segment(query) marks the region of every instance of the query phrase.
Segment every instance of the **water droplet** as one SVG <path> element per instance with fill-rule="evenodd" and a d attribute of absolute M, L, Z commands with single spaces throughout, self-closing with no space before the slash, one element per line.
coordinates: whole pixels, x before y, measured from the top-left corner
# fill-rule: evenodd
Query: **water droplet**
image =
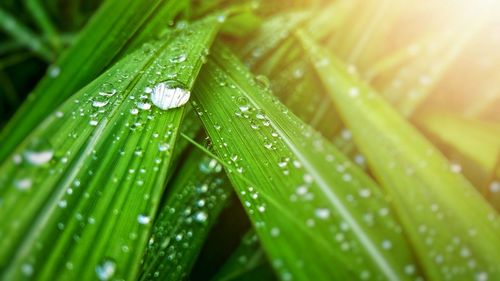
<path fill-rule="evenodd" d="M 367 198 L 371 196 L 371 191 L 369 189 L 365 188 L 366 189 L 361 189 L 359 192 L 359 196 L 363 198 Z"/>
<path fill-rule="evenodd" d="M 57 65 L 53 65 L 48 68 L 48 73 L 49 77 L 54 78 L 55 78 L 59 76 L 61 71 L 60 67 L 56 66 Z"/>
<path fill-rule="evenodd" d="M 32 180 L 29 178 L 25 178 L 21 179 L 15 180 L 14 184 L 17 189 L 24 191 L 29 190 L 32 186 Z"/>
<path fill-rule="evenodd" d="M 161 143 L 157 146 L 159 146 L 159 151 L 163 152 L 166 151 L 170 148 L 170 145 L 167 143 Z"/>
<path fill-rule="evenodd" d="M 406 265 L 404 269 L 404 270 L 407 275 L 411 275 L 415 273 L 415 266 L 411 264 L 407 265 Z"/>
<path fill-rule="evenodd" d="M 151 108 L 151 104 L 149 103 L 138 102 L 137 104 L 136 104 L 139 109 L 145 110 L 149 110 Z"/>
<path fill-rule="evenodd" d="M 488 274 L 485 272 L 478 272 L 475 277 L 475 280 L 478 281 L 487 281 L 488 279 Z"/>
<path fill-rule="evenodd" d="M 264 89 L 268 89 L 270 86 L 270 82 L 268 78 L 266 76 L 262 75 L 257 75 L 255 78 L 256 82 Z"/>
<path fill-rule="evenodd" d="M 238 97 L 237 100 L 238 106 L 241 112 L 245 112 L 249 110 L 250 108 L 250 106 L 247 98 L 243 97 Z"/>
<path fill-rule="evenodd" d="M 352 133 L 347 129 L 343 129 L 341 132 L 341 134 L 342 138 L 346 140 L 350 140 L 352 137 Z"/>
<path fill-rule="evenodd" d="M 205 222 L 208 218 L 208 217 L 207 213 L 203 211 L 200 211 L 196 213 L 194 218 L 195 218 L 196 221 L 201 222 Z"/>
<path fill-rule="evenodd" d="M 328 219 L 330 215 L 330 210 L 329 210 L 325 208 L 319 208 L 315 210 L 315 216 L 321 219 Z"/>
<path fill-rule="evenodd" d="M 114 260 L 110 259 L 105 259 L 102 263 L 97 266 L 95 270 L 98 278 L 100 280 L 109 280 L 112 278 L 116 271 L 116 263 Z"/>
<path fill-rule="evenodd" d="M 491 192 L 494 193 L 500 192 L 500 182 L 496 181 L 495 181 L 491 183 L 489 187 Z"/>
<path fill-rule="evenodd" d="M 177 56 L 170 59 L 170 62 L 175 63 L 181 63 L 185 61 L 186 61 L 187 57 L 187 55 L 185 54 L 181 54 Z"/>
<path fill-rule="evenodd" d="M 189 100 L 190 96 L 190 91 L 186 89 L 181 84 L 176 81 L 171 80 L 157 84 L 152 90 L 151 95 L 151 99 L 154 105 L 163 110 L 166 110 L 179 107 L 185 104 Z"/>
<path fill-rule="evenodd" d="M 349 90 L 348 95 L 349 93 L 349 96 L 354 98 L 358 96 L 359 96 L 360 91 L 359 88 L 353 87 L 352 86 Z"/>
<path fill-rule="evenodd" d="M 279 163 L 278 161 L 278 165 L 280 168 L 284 168 L 287 167 L 288 163 L 290 159 L 291 158 L 286 157 L 282 157 L 280 161 Z"/>
<path fill-rule="evenodd" d="M 142 49 L 143 53 L 147 55 L 147 54 L 151 54 L 154 50 L 154 48 L 152 44 L 148 42 L 146 43 L 144 43 L 141 47 L 141 51 Z"/>
<path fill-rule="evenodd" d="M 200 162 L 199 167 L 200 171 L 205 174 L 210 174 L 216 172 L 216 173 L 221 171 L 222 170 L 222 166 L 214 159 L 210 158 L 206 158 L 206 160 Z"/>
<path fill-rule="evenodd" d="M 137 222 L 138 220 L 139 224 L 149 224 L 151 219 L 150 218 L 150 217 L 140 214 L 137 218 Z"/>
<path fill-rule="evenodd" d="M 381 244 L 382 248 L 386 250 L 388 250 L 392 248 L 392 242 L 388 240 L 383 240 Z"/>
<path fill-rule="evenodd" d="M 225 22 L 226 18 L 227 17 L 223 14 L 219 15 L 216 17 L 216 18 L 219 23 L 221 23 Z"/>
<path fill-rule="evenodd" d="M 23 154 L 25 160 L 34 165 L 41 165 L 46 163 L 50 161 L 53 157 L 54 153 L 50 146 L 48 142 L 42 140 L 36 139 L 31 144 L 27 150 Z"/>
<path fill-rule="evenodd" d="M 92 106 L 98 108 L 100 108 L 106 106 L 108 103 L 108 101 L 101 101 L 95 100 L 92 102 Z"/>
<path fill-rule="evenodd" d="M 450 166 L 450 170 L 454 173 L 460 173 L 462 170 L 462 168 L 460 164 L 456 163 L 452 163 Z"/>
<path fill-rule="evenodd" d="M 113 85 L 114 84 L 108 83 L 107 82 L 102 84 L 99 91 L 99 95 L 107 97 L 114 96 L 112 95 L 116 94 L 116 90 Z"/>
<path fill-rule="evenodd" d="M 22 273 L 26 276 L 32 276 L 33 274 L 33 270 L 34 272 L 33 266 L 30 264 L 26 263 L 22 265 L 21 269 Z"/>

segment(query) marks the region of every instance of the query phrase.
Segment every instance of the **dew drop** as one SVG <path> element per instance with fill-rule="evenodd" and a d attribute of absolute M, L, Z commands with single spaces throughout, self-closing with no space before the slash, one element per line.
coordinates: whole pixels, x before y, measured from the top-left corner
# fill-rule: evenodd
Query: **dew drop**
<path fill-rule="evenodd" d="M 452 163 L 450 166 L 450 170 L 454 173 L 461 173 L 462 169 L 461 165 L 457 163 Z"/>
<path fill-rule="evenodd" d="M 490 184 L 489 188 L 492 193 L 496 193 L 500 192 L 500 182 L 496 181 L 495 181 Z"/>
<path fill-rule="evenodd" d="M 30 264 L 26 263 L 22 265 L 21 269 L 22 273 L 26 276 L 32 276 L 33 274 L 33 266 Z"/>
<path fill-rule="evenodd" d="M 136 104 L 139 109 L 145 110 L 149 110 L 151 108 L 151 104 L 149 103 L 138 102 L 137 104 Z"/>
<path fill-rule="evenodd" d="M 371 191 L 369 189 L 365 188 L 366 189 L 361 189 L 359 192 L 359 196 L 363 198 L 367 198 L 371 196 Z"/>
<path fill-rule="evenodd" d="M 488 274 L 485 272 L 478 272 L 475 277 L 475 280 L 478 281 L 487 281 L 488 279 Z"/>
<path fill-rule="evenodd" d="M 21 179 L 15 180 L 14 184 L 17 189 L 24 191 L 29 190 L 32 186 L 32 180 L 29 178 L 25 178 Z"/>
<path fill-rule="evenodd" d="M 151 96 L 151 100 L 155 106 L 163 110 L 166 110 L 179 107 L 185 104 L 189 100 L 190 96 L 190 91 L 186 89 L 181 84 L 176 81 L 170 80 L 158 84 L 152 89 Z"/>
<path fill-rule="evenodd" d="M 54 78 L 55 78 L 59 76 L 61 71 L 60 67 L 56 66 L 57 65 L 53 65 L 48 68 L 48 73 L 49 77 Z"/>
<path fill-rule="evenodd" d="M 103 83 L 101 86 L 99 91 L 99 95 L 107 97 L 114 96 L 112 95 L 116 94 L 116 90 L 113 85 L 114 84 L 108 83 Z"/>
<path fill-rule="evenodd" d="M 408 265 L 406 265 L 404 269 L 404 270 L 407 275 L 411 275 L 415 273 L 415 266 L 410 264 Z"/>
<path fill-rule="evenodd" d="M 205 222 L 208 218 L 208 217 L 207 213 L 203 211 L 200 211 L 196 213 L 194 218 L 195 218 L 196 221 L 201 222 Z"/>
<path fill-rule="evenodd" d="M 262 75 L 257 75 L 255 78 L 256 81 L 262 88 L 267 89 L 270 87 L 270 82 L 268 78 L 266 76 Z"/>
<path fill-rule="evenodd" d="M 146 225 L 144 224 L 149 224 L 151 219 L 147 216 L 142 214 L 137 217 L 137 222 L 138 220 L 139 224 L 141 224 Z"/>
<path fill-rule="evenodd" d="M 175 63 L 181 63 L 185 61 L 186 61 L 187 57 L 186 54 L 181 54 L 177 56 L 170 59 L 170 62 Z"/>
<path fill-rule="evenodd" d="M 328 219 L 330 215 L 330 211 L 328 209 L 324 208 L 319 208 L 315 210 L 315 213 L 316 217 L 320 218 L 321 219 Z"/>
<path fill-rule="evenodd" d="M 349 96 L 354 98 L 355 97 L 359 96 L 359 92 L 360 92 L 359 88 L 353 87 L 352 86 L 349 90 Z"/>
<path fill-rule="evenodd" d="M 161 143 L 157 146 L 159 147 L 159 151 L 163 152 L 168 150 L 170 147 L 171 146 L 167 143 Z"/>
<path fill-rule="evenodd" d="M 23 154 L 24 157 L 26 161 L 34 165 L 42 165 L 48 162 L 53 158 L 54 154 L 53 150 L 51 149 L 49 144 L 45 141 L 39 140 L 35 140 L 30 146 Z"/>
<path fill-rule="evenodd" d="M 92 106 L 98 108 L 100 108 L 106 106 L 108 103 L 108 101 L 101 101 L 95 100 L 92 102 Z"/>
<path fill-rule="evenodd" d="M 388 250 L 392 248 L 392 242 L 389 240 L 386 240 L 382 241 L 381 245 L 383 249 Z"/>
<path fill-rule="evenodd" d="M 116 271 L 116 263 L 114 260 L 110 259 L 105 259 L 102 263 L 97 266 L 95 270 L 98 278 L 100 280 L 109 280 L 112 278 Z"/>

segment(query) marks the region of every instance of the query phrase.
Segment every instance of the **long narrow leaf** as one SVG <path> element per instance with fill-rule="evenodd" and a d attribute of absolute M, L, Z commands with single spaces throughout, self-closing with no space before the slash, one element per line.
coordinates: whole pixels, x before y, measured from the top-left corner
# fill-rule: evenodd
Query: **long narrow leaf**
<path fill-rule="evenodd" d="M 40 119 L 44 118 L 71 95 L 99 75 L 120 51 L 127 42 L 155 10 L 160 8 L 169 12 L 162 14 L 162 20 L 168 21 L 174 18 L 185 5 L 185 0 L 155 0 L 150 2 L 130 0 L 126 1 L 120 0 L 105 1 L 98 12 L 79 35 L 75 43 L 58 58 L 57 62 L 48 70 L 48 74 L 37 86 L 30 96 L 21 106 L 14 116 L 0 133 L 0 139 L 2 143 L 0 150 L 0 161 L 4 160 L 13 150 L 39 123 Z"/>
<path fill-rule="evenodd" d="M 228 180 L 224 175 L 222 167 L 216 160 L 205 155 L 199 150 L 193 150 L 179 171 L 174 181 L 169 187 L 169 193 L 166 204 L 163 205 L 159 216 L 155 222 L 144 260 L 143 269 L 139 280 L 177 280 L 184 279 L 195 262 L 207 235 L 231 193 L 231 186 Z"/>
<path fill-rule="evenodd" d="M 355 75 L 350 74 L 342 63 L 317 45 L 305 34 L 301 32 L 300 37 L 342 117 L 351 131 L 358 147 L 366 157 L 373 172 L 390 196 L 423 268 L 427 277 L 431 280 L 489 278 L 493 280 L 500 278 L 499 266 L 500 260 L 500 226 L 497 214 L 487 203 L 470 183 L 454 169 L 440 153 L 379 96 L 375 93 Z"/>
<path fill-rule="evenodd" d="M 410 275 L 405 274 L 405 267 L 410 267 L 415 271 L 416 266 L 406 243 L 383 195 L 374 183 L 335 149 L 295 117 L 264 89 L 259 86 L 249 72 L 227 51 L 218 44 L 214 49 L 215 53 L 204 68 L 195 86 L 193 104 L 214 144 L 214 149 L 228 170 L 228 175 L 254 225 L 262 243 L 279 277 L 285 280 L 302 280 L 355 279 L 369 276 L 391 280 L 412 279 Z"/>
<path fill-rule="evenodd" d="M 0 196 L 2 200 L 0 216 L 0 257 L 1 279 L 13 279 L 34 278 L 39 280 L 100 279 L 120 278 L 131 280 L 138 274 L 140 257 L 146 245 L 152 217 L 155 213 L 164 186 L 173 149 L 184 110 L 180 108 L 164 111 L 151 104 L 164 105 L 155 95 L 162 95 L 157 86 L 176 83 L 169 91 L 186 91 L 190 89 L 204 61 L 204 56 L 221 22 L 213 17 L 180 31 L 173 32 L 171 36 L 134 52 L 73 96 L 29 135 L 18 147 L 13 155 L 0 166 Z M 151 98 L 147 97 L 152 88 Z"/>

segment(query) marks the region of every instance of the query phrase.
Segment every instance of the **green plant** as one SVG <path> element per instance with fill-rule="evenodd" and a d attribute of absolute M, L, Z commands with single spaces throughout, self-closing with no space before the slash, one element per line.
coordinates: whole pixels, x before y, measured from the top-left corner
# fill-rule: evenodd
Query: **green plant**
<path fill-rule="evenodd" d="M 500 221 L 498 215 L 500 188 L 500 147 L 498 67 L 500 59 L 495 40 L 486 37 L 500 14 L 500 6 L 490 2 L 463 4 L 460 0 L 434 1 L 398 1 L 300 0 L 288 1 L 174 0 L 136 1 L 66 1 L 64 10 L 54 1 L 25 0 L 21 5 L 9 0 L 0 5 L 0 82 L 1 119 L 0 150 L 0 280 L 494 280 L 500 279 Z M 470 64 L 480 55 L 490 62 Z M 429 19 L 415 26 L 415 18 Z M 473 94 L 468 89 L 481 83 Z"/>

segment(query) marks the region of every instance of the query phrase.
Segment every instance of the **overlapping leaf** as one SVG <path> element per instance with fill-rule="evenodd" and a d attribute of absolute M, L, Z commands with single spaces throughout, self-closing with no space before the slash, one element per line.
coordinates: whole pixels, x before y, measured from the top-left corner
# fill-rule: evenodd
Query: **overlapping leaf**
<path fill-rule="evenodd" d="M 349 72 L 343 64 L 318 46 L 305 34 L 301 32 L 300 37 L 313 62 L 347 126 L 352 132 L 356 145 L 367 159 L 371 169 L 390 196 L 404 227 L 405 231 L 418 257 L 428 279 L 437 280 L 462 278 L 475 279 L 497 279 L 500 275 L 497 265 L 500 261 L 500 226 L 497 213 L 487 203 L 470 183 L 454 169 L 440 153 L 379 96 L 357 77 Z"/>
<path fill-rule="evenodd" d="M 190 90 L 220 24 L 214 16 L 184 29 L 172 32 L 168 37 L 150 44 L 128 56 L 76 94 L 62 105 L 27 137 L 0 167 L 0 236 L 0 258 L 1 278 L 6 280 L 29 278 L 44 280 L 90 279 L 97 278 L 104 280 L 115 278 L 133 279 L 139 270 L 139 262 L 147 242 L 151 219 L 155 213 L 164 187 L 173 148 L 184 112 L 183 108 L 163 111 L 151 105 L 148 94 L 157 83 L 167 81 Z"/>
<path fill-rule="evenodd" d="M 335 278 L 352 279 L 372 277 L 393 280 L 413 279 L 418 271 L 398 223 L 394 219 L 388 203 L 376 185 L 332 146 L 301 122 L 259 85 L 240 62 L 219 44 L 212 49 L 215 53 L 203 69 L 194 89 L 193 104 L 212 140 L 214 149 L 229 172 L 229 177 L 254 225 L 261 241 L 279 277 L 285 280 L 322 280 Z"/>
<path fill-rule="evenodd" d="M 2 131 L 0 137 L 2 144 L 0 148 L 0 161 L 4 160 L 13 150 L 29 133 L 33 128 L 39 124 L 39 120 L 44 118 L 71 95 L 99 75 L 115 57 L 134 34 L 149 18 L 155 12 L 160 14 L 161 18 L 153 17 L 153 24 L 142 29 L 157 29 L 157 20 L 169 22 L 187 5 L 185 0 L 156 0 L 152 2 L 135 1 L 111 0 L 105 2 L 98 12 L 80 34 L 72 46 L 66 50 L 53 66 L 48 69 L 48 75 L 41 81 Z M 141 38 L 152 35 L 146 32 L 141 32 Z M 139 45 L 143 43 L 142 40 L 135 40 Z"/>
<path fill-rule="evenodd" d="M 191 269 L 211 228 L 231 193 L 231 186 L 227 178 L 222 171 L 222 167 L 216 160 L 205 155 L 199 150 L 194 150 L 189 155 L 185 162 L 177 173 L 175 179 L 169 186 L 169 191 L 167 201 L 162 207 L 153 227 L 153 231 L 145 255 L 140 280 L 179 280 L 184 279 Z"/>

